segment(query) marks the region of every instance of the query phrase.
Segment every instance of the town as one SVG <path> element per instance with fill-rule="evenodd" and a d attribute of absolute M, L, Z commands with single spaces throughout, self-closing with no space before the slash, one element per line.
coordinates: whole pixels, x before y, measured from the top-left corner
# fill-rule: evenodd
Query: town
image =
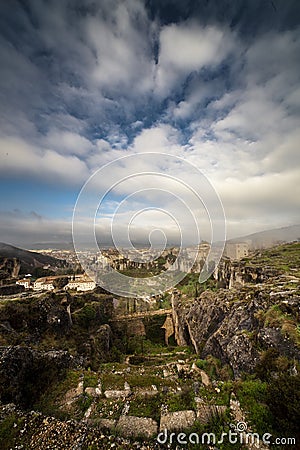
<path fill-rule="evenodd" d="M 99 255 L 89 251 L 82 251 L 79 255 L 81 261 L 84 261 L 84 265 L 92 272 L 99 270 L 108 264 L 114 269 L 126 273 L 130 273 L 133 269 L 139 277 L 139 271 L 145 270 L 149 274 L 157 273 L 161 270 L 174 270 L 178 269 L 183 271 L 187 270 L 185 261 L 191 259 L 194 261 L 192 271 L 194 273 L 200 273 L 210 250 L 210 245 L 205 242 L 195 247 L 189 247 L 184 250 L 181 264 L 178 264 L 177 257 L 179 252 L 179 248 L 173 248 L 165 249 L 158 258 L 152 260 L 147 249 L 139 249 L 140 261 L 131 261 L 130 256 L 130 251 L 122 248 L 122 255 L 116 248 L 103 249 Z M 85 273 L 75 273 L 79 271 L 83 272 L 80 266 L 76 252 L 69 250 L 63 250 L 48 249 L 44 250 L 35 250 L 36 252 L 53 257 L 60 260 L 64 260 L 68 263 L 69 267 L 68 273 L 62 273 L 58 275 L 50 275 L 41 277 L 34 279 L 30 273 L 21 278 L 16 281 L 16 285 L 23 286 L 26 290 L 41 291 L 52 291 L 58 288 L 60 289 L 78 291 L 90 291 L 96 288 L 96 282 Z M 249 255 L 249 245 L 245 242 L 239 242 L 237 243 L 227 243 L 225 247 L 224 256 L 231 260 L 239 260 Z M 44 271 L 58 270 L 48 265 L 43 266 Z M 143 262 L 143 251 L 147 256 Z M 70 275 L 71 268 L 75 271 Z"/>

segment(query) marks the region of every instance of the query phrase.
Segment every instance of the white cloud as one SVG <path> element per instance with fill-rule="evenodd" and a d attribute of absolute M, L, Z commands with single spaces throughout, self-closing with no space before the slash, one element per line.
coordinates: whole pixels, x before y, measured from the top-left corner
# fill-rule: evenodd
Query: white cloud
<path fill-rule="evenodd" d="M 295 220 L 299 210 L 299 110 L 299 30 L 262 33 L 247 40 L 221 24 L 201 25 L 192 20 L 159 26 L 158 19 L 151 20 L 143 3 L 137 0 L 102 0 L 76 18 L 62 2 L 48 3 L 30 2 L 39 27 L 33 28 L 27 18 L 25 26 L 29 37 L 23 45 L 15 46 L 4 39 L 0 41 L 0 55 L 3 68 L 0 86 L 2 96 L 1 113 L 4 120 L 1 130 L 1 173 L 9 176 L 76 186 L 82 185 L 94 170 L 122 156 L 154 151 L 158 156 L 152 161 L 139 161 L 134 167 L 135 171 L 164 171 L 159 152 L 180 156 L 200 167 L 217 187 L 226 207 L 228 222 L 233 230 L 249 232 L 258 224 L 263 228 Z M 133 168 L 123 160 L 115 169 L 114 177 L 123 177 Z M 127 186 L 119 186 L 118 194 L 127 194 L 140 183 L 131 181 Z M 161 194 L 154 198 L 167 208 L 172 202 Z M 104 174 L 98 187 L 109 185 L 111 180 Z M 172 164 L 173 176 L 180 175 L 181 165 Z M 145 203 L 151 197 L 145 193 Z M 145 178 L 144 188 L 150 183 Z"/>
<path fill-rule="evenodd" d="M 111 9 L 108 17 L 104 20 L 98 17 L 90 18 L 86 21 L 86 31 L 88 38 L 89 44 L 96 53 L 96 61 L 91 73 L 92 78 L 100 88 L 105 88 L 111 90 L 128 88 L 132 89 L 131 95 L 147 91 L 152 87 L 152 79 L 153 63 L 151 53 L 151 38 L 144 33 L 150 30 L 149 24 L 145 10 L 140 2 L 134 1 L 131 2 L 118 2 L 114 9 Z M 137 20 L 139 24 L 139 28 L 137 28 Z"/>
<path fill-rule="evenodd" d="M 0 171 L 4 174 L 9 174 L 17 176 L 33 176 L 40 181 L 45 181 L 56 184 L 58 183 L 76 185 L 85 180 L 88 176 L 88 172 L 85 163 L 75 156 L 71 155 L 62 155 L 52 150 L 43 150 L 32 145 L 18 138 L 0 138 L 1 161 L 2 161 Z"/>
<path fill-rule="evenodd" d="M 73 132 L 54 129 L 52 129 L 48 132 L 43 144 L 50 147 L 49 148 L 57 150 L 60 154 L 71 154 L 80 156 L 84 156 L 84 155 L 93 148 L 92 143 L 87 139 L 85 137 Z"/>
<path fill-rule="evenodd" d="M 170 125 L 166 124 L 157 124 L 157 125 L 147 129 L 143 129 L 136 137 L 131 147 L 131 151 L 139 153 L 146 152 L 163 152 L 170 153 L 176 155 L 180 154 L 183 150 L 180 144 L 180 140 L 181 136 L 179 131 Z"/>
<path fill-rule="evenodd" d="M 181 24 L 174 24 L 163 27 L 160 34 L 160 46 L 159 57 L 156 76 L 156 92 L 166 95 L 172 90 L 177 83 L 189 75 L 192 71 L 199 71 L 207 66 L 215 67 L 227 56 L 233 45 L 232 36 L 226 31 L 214 26 L 202 27 L 194 23 L 188 23 Z"/>

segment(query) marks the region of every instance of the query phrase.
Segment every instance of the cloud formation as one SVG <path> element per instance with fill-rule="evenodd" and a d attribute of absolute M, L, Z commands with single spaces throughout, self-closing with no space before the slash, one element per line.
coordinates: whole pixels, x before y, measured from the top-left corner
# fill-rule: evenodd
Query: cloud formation
<path fill-rule="evenodd" d="M 1 113 L 0 143 L 1 161 L 0 170 L 4 190 L 6 181 L 21 180 L 60 189 L 57 198 L 58 211 L 65 209 L 67 218 L 62 220 L 49 210 L 51 235 L 70 232 L 71 215 L 68 192 L 78 193 L 83 184 L 99 167 L 125 155 L 153 151 L 182 157 L 201 169 L 217 189 L 224 204 L 230 236 L 299 222 L 299 130 L 300 94 L 299 73 L 300 31 L 296 18 L 299 14 L 299 4 L 292 1 L 283 8 L 274 2 L 245 2 L 242 7 L 235 4 L 217 6 L 212 2 L 189 2 L 188 7 L 176 1 L 164 8 L 156 2 L 105 0 L 69 3 L 57 1 L 13 1 L 0 4 L 0 46 L 1 74 L 0 79 Z M 31 220 L 34 235 L 36 223 L 32 215 L 25 213 L 26 219 L 6 212 L 2 214 L 0 225 L 4 235 L 20 243 Z M 11 210 L 39 211 L 28 195 L 28 202 L 18 202 L 17 195 L 8 192 L 12 199 Z M 174 175 L 179 169 L 174 164 Z M 154 167 L 140 167 L 149 170 Z"/>

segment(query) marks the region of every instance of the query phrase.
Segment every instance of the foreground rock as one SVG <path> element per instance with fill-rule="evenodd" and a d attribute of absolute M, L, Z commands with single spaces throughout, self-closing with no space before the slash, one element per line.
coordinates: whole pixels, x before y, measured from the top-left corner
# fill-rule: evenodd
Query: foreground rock
<path fill-rule="evenodd" d="M 150 418 L 143 418 L 131 416 L 121 416 L 115 429 L 121 434 L 126 437 L 136 437 L 140 436 L 148 439 L 156 436 L 158 428 L 157 422 Z"/>
<path fill-rule="evenodd" d="M 61 379 L 67 369 L 79 367 L 82 361 L 78 358 L 75 358 L 66 351 L 54 351 L 42 352 L 34 350 L 29 347 L 13 346 L 15 347 L 0 347 L 0 398 L 2 402 L 13 402 L 23 407 L 28 408 L 32 406 L 42 392 L 52 383 Z"/>
<path fill-rule="evenodd" d="M 194 425 L 196 417 L 195 412 L 191 410 L 181 411 L 167 413 L 161 416 L 160 425 L 160 430 L 162 431 L 166 429 L 168 431 L 178 431 L 190 428 Z"/>
<path fill-rule="evenodd" d="M 10 442 L 6 441 L 5 445 L 11 444 L 10 448 L 39 450 L 42 449 L 71 450 L 77 449 L 83 450 L 94 449 L 109 450 L 107 449 L 126 450 L 133 450 L 137 449 L 150 450 L 155 450 L 160 448 L 154 441 L 150 442 L 139 440 L 139 442 L 131 441 L 123 437 L 119 437 L 103 432 L 102 427 L 92 428 L 86 424 L 77 422 L 73 420 L 64 422 L 52 417 L 47 417 L 34 411 L 26 413 L 19 410 L 12 404 L 0 405 L 0 422 L 5 421 L 10 424 L 13 431 L 9 436 Z M 110 424 L 106 423 L 103 428 L 107 429 Z M 142 423 L 138 421 L 138 427 Z"/>

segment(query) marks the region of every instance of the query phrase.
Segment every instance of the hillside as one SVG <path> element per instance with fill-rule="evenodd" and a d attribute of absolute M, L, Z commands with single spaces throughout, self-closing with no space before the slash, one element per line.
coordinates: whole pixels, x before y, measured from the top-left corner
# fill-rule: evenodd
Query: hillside
<path fill-rule="evenodd" d="M 0 243 L 0 261 L 17 259 L 20 264 L 20 274 L 31 272 L 33 269 L 47 265 L 49 265 L 52 267 L 60 267 L 66 264 L 65 262 L 49 256 L 15 247 L 9 244 L 4 243 Z"/>
<path fill-rule="evenodd" d="M 5 300 L 0 305 L 0 407 L 0 448 L 49 448 L 74 449 L 74 441 L 80 442 L 82 450 L 108 450 L 176 448 L 158 446 L 156 439 L 158 431 L 165 428 L 171 433 L 189 429 L 200 434 L 215 433 L 218 439 L 224 433 L 228 433 L 232 424 L 242 423 L 247 432 L 270 433 L 273 441 L 278 437 L 291 438 L 296 449 L 299 442 L 300 346 L 299 300 L 300 296 L 300 243 L 292 243 L 257 252 L 255 256 L 239 261 L 222 260 L 215 277 L 199 287 L 195 274 L 191 274 L 170 293 L 165 293 L 148 311 L 144 304 L 98 292 L 80 294 L 60 292 L 28 295 Z M 258 448 L 246 444 L 229 447 L 227 441 L 217 447 L 221 450 Z M 207 445 L 186 445 L 187 449 L 207 450 Z M 259 449 L 268 449 L 261 443 Z"/>
<path fill-rule="evenodd" d="M 239 242 L 243 241 L 245 242 L 249 242 L 250 248 L 253 249 L 268 248 L 280 243 L 286 243 L 298 240 L 300 237 L 300 225 L 295 225 L 273 229 L 263 231 L 232 239 L 227 242 Z"/>
<path fill-rule="evenodd" d="M 57 250 L 74 250 L 74 247 L 72 242 L 35 242 L 37 243 L 32 243 L 30 246 L 31 249 L 36 250 L 54 249 Z"/>

